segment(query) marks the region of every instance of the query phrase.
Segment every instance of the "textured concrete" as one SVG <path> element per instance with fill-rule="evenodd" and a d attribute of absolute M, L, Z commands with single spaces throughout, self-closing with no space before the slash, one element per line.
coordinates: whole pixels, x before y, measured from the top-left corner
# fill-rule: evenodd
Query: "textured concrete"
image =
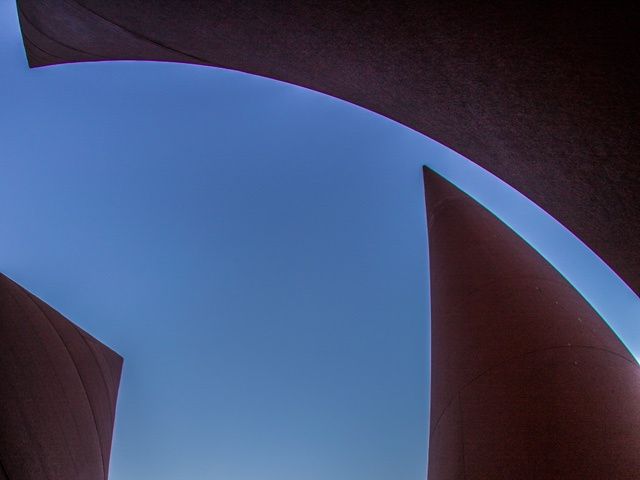
<path fill-rule="evenodd" d="M 512 1 L 508 2 L 442 1 L 419 2 L 354 0 L 349 1 L 187 0 L 47 0 L 17 0 L 29 64 L 34 67 L 70 62 L 121 59 L 174 61 L 219 66 L 283 80 L 339 97 L 394 119 L 445 144 L 493 172 L 547 210 L 600 255 L 636 292 L 640 292 L 640 137 L 636 131 L 640 123 L 639 6 L 632 2 L 567 1 L 563 2 Z"/>
<path fill-rule="evenodd" d="M 431 426 L 429 460 L 429 479 L 499 480 L 528 479 L 598 480 L 605 479 L 627 480 L 640 479 L 640 367 L 625 347 L 600 317 L 562 276 L 525 242 L 493 215 L 465 194 L 430 170 L 424 172 L 429 235 L 432 324 Z"/>
<path fill-rule="evenodd" d="M 0 468 L 0 479 L 18 480 L 107 480 L 117 395 L 122 365 L 122 358 L 7 277 L 0 274 L 0 336 L 2 343 L 0 350 Z"/>

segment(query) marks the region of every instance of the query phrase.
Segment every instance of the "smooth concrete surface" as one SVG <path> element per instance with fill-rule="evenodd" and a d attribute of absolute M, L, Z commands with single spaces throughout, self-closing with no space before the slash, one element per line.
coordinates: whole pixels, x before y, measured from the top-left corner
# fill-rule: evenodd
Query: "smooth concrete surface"
<path fill-rule="evenodd" d="M 0 479 L 17 480 L 107 480 L 117 395 L 123 361 L 119 355 L 79 328 L 49 306 L 5 276 L 0 275 L 0 369 Z"/>
<path fill-rule="evenodd" d="M 431 358 L 431 415 L 429 465 L 429 480 L 561 479 L 566 480 L 637 479 L 640 472 L 640 368 L 635 359 L 597 313 L 549 263 L 489 211 L 426 167 L 424 172 L 429 238 L 432 337 Z"/>

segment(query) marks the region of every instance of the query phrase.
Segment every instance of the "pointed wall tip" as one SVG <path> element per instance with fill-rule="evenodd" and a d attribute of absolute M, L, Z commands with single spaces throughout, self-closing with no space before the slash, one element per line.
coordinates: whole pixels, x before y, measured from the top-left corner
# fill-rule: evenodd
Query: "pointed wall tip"
<path fill-rule="evenodd" d="M 470 479 L 501 478 L 537 479 L 542 478 L 580 479 L 631 478 L 640 468 L 640 369 L 632 356 L 606 324 L 577 291 L 538 253 L 497 217 L 457 187 L 429 168 L 423 168 L 428 222 L 431 299 L 431 424 L 429 462 L 429 479 L 458 478 L 461 471 Z"/>
<path fill-rule="evenodd" d="M 32 480 L 44 478 L 72 480 L 107 480 L 116 404 L 122 366 L 122 357 L 68 320 L 44 302 L 0 272 L 0 337 L 6 348 L 0 348 L 0 422 L 2 426 L 2 466 L 0 476 L 6 471 L 6 478 Z"/>
<path fill-rule="evenodd" d="M 430 193 L 441 194 L 447 193 L 450 195 L 459 195 L 467 197 L 471 199 L 471 197 L 454 184 L 439 173 L 427 166 L 423 166 L 423 175 L 426 193 L 428 194 L 430 189 L 436 189 L 436 191 Z"/>
<path fill-rule="evenodd" d="M 434 217 L 438 211 L 440 211 L 445 204 L 452 201 L 458 201 L 464 203 L 468 203 L 474 209 L 478 209 L 483 210 L 492 215 L 491 212 L 462 190 L 437 172 L 426 166 L 423 166 L 423 174 L 425 194 L 426 209 L 429 226 L 432 224 Z"/>

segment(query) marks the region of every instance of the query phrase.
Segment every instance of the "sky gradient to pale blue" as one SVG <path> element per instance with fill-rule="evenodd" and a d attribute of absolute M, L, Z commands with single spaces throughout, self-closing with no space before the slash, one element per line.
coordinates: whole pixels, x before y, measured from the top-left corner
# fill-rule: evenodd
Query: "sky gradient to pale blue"
<path fill-rule="evenodd" d="M 420 480 L 425 478 L 428 419 L 429 351 L 428 261 L 421 165 L 429 165 L 482 202 L 540 251 L 582 292 L 638 357 L 640 353 L 640 300 L 609 268 L 560 225 L 525 198 L 474 164 L 430 139 L 371 112 L 309 90 L 237 72 L 197 66 L 134 62 L 112 62 L 27 69 L 13 0 L 0 0 L 0 269 L 125 357 L 111 465 L 111 480 Z"/>

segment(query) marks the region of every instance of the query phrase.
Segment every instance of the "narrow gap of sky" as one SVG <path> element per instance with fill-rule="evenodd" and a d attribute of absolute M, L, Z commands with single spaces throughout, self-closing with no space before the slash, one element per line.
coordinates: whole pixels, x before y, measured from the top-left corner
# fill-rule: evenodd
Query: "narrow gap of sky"
<path fill-rule="evenodd" d="M 448 149 L 440 155 L 429 159 L 426 164 L 463 190 L 491 211 L 515 231 L 555 267 L 582 295 L 607 322 L 627 346 L 636 358 L 640 358 L 640 299 L 622 279 L 599 257 L 579 239 L 550 215 L 519 192 L 482 168 Z"/>

